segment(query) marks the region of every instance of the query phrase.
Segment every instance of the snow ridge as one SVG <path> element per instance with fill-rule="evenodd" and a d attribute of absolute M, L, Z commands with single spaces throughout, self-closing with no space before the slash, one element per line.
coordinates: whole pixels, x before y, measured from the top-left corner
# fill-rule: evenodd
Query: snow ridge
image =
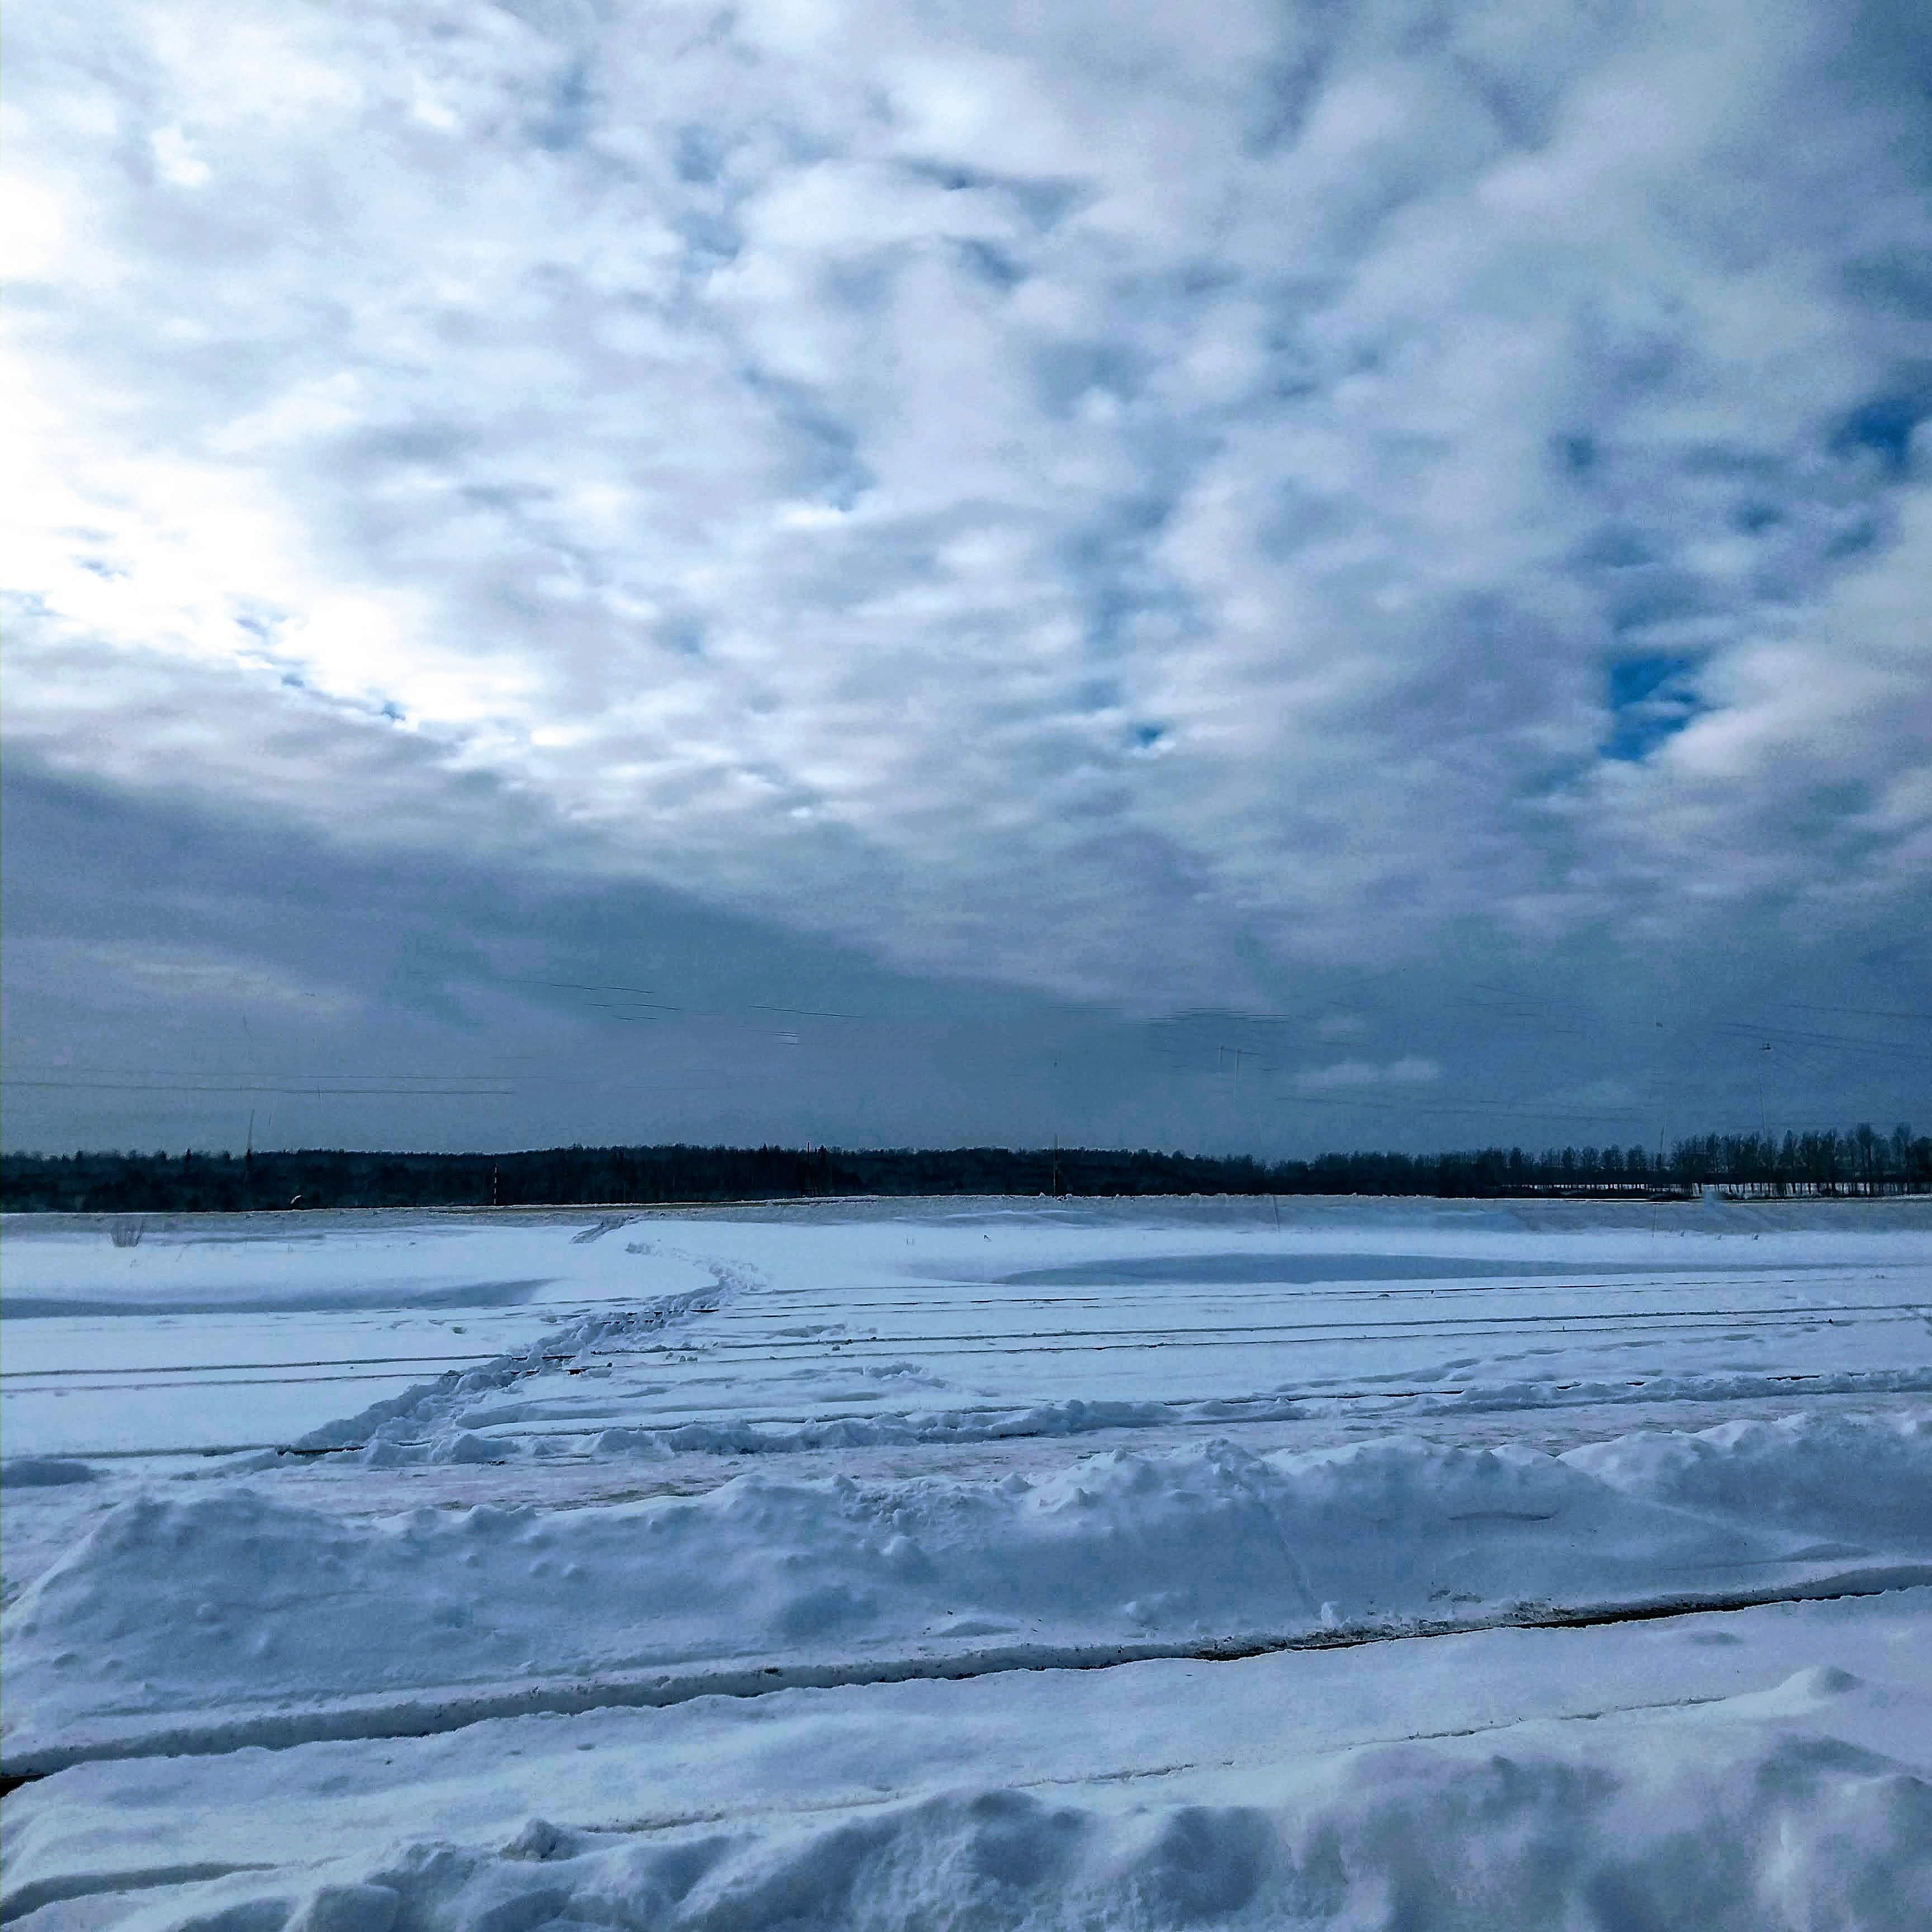
<path fill-rule="evenodd" d="M 442 1706 L 479 1696 L 522 1708 L 617 1679 L 820 1670 L 869 1676 L 1004 1654 L 1035 1663 L 1270 1647 L 1293 1636 L 1499 1621 L 1590 1606 L 1760 1597 L 1855 1575 L 1919 1581 L 1932 1552 L 1932 1411 L 1900 1418 L 1800 1418 L 1679 1436 L 1634 1436 L 1555 1456 L 1524 1448 L 1452 1448 L 1401 1436 L 1324 1450 L 1254 1456 L 1225 1441 L 1167 1454 L 1097 1454 L 1041 1480 L 800 1480 L 755 1470 L 707 1492 L 546 1513 L 526 1504 L 350 1520 L 238 1486 L 180 1500 L 140 1497 L 104 1513 L 88 1539 L 31 1586 L 5 1615 L 9 1766 L 88 1736 L 162 1736 L 251 1712 L 272 1730 L 302 1710 Z"/>
<path fill-rule="evenodd" d="M 779 1660 L 524 1680 L 484 1687 L 430 1687 L 401 1696 L 367 1692 L 309 1706 L 272 1711 L 218 1706 L 177 1719 L 144 1718 L 100 1720 L 64 1739 L 10 1749 L 5 1775 L 30 1781 L 78 1765 L 134 1757 L 208 1756 L 253 1748 L 278 1750 L 320 1742 L 430 1737 L 501 1720 L 630 1709 L 668 1709 L 704 1698 L 756 1699 L 790 1692 L 982 1679 L 1012 1672 L 1084 1672 L 1156 1662 L 1228 1663 L 1294 1652 L 1328 1651 L 1511 1629 L 1582 1630 L 1705 1612 L 1840 1602 L 1932 1588 L 1932 1563 L 1896 1562 L 1847 1568 L 1811 1566 L 1773 1584 L 1560 1605 L 1525 1604 L 1475 1616 L 1402 1616 L 1194 1641 L 1008 1643 L 970 1648 L 924 1647 L 914 1654 L 820 1660 L 789 1654 Z"/>
<path fill-rule="evenodd" d="M 588 1447 L 598 1456 L 632 1454 L 660 1459 L 681 1454 L 779 1455 L 828 1449 L 989 1442 L 1024 1438 L 1068 1437 L 1105 1431 L 1310 1420 L 1336 1413 L 1364 1400 L 1403 1402 L 1402 1417 L 1618 1405 L 1728 1401 L 1792 1394 L 1874 1396 L 1932 1392 L 1932 1369 L 1799 1376 L 1738 1375 L 1660 1376 L 1616 1383 L 1593 1381 L 1559 1385 L 1535 1382 L 1473 1384 L 1460 1389 L 1363 1388 L 1343 1394 L 1309 1388 L 1193 1401 L 1068 1400 L 1020 1406 L 897 1412 L 820 1418 L 787 1426 L 741 1420 L 607 1428 L 589 1438 Z"/>

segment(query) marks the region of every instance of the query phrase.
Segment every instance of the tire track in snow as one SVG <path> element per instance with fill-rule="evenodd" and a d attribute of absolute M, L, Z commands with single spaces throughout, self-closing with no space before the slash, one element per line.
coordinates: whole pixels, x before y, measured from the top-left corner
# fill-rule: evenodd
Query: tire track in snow
<path fill-rule="evenodd" d="M 452 1371 L 307 1434 L 288 1448 L 296 1454 L 327 1453 L 353 1448 L 374 1448 L 415 1440 L 478 1396 L 560 1366 L 568 1366 L 593 1348 L 640 1337 L 694 1316 L 717 1312 L 734 1294 L 762 1286 L 762 1276 L 752 1268 L 707 1258 L 690 1257 L 664 1249 L 674 1258 L 690 1260 L 712 1274 L 711 1286 L 660 1298 L 639 1308 L 590 1316 L 546 1334 L 521 1350 L 506 1352 L 468 1370 Z"/>
<path fill-rule="evenodd" d="M 31 1881 L 0 1898 L 0 1924 L 10 1923 L 49 1906 L 107 1894 L 158 1890 L 258 1871 L 271 1872 L 278 1869 L 273 1864 L 259 1862 L 202 1861 L 108 1872 L 80 1872 L 53 1878 Z M 6 1780 L 4 1788 L 10 1790 L 19 1780 Z"/>
<path fill-rule="evenodd" d="M 1813 1324 L 1850 1325 L 1850 1317 L 1923 1320 L 1924 1312 L 1917 1304 L 1888 1303 L 1803 1304 L 1738 1309 L 1630 1310 L 1599 1317 L 1587 1312 L 1397 1318 L 1384 1324 L 1343 1321 L 1249 1323 L 1051 1330 L 988 1334 L 983 1331 L 770 1336 L 755 1341 L 716 1341 L 706 1346 L 706 1355 L 747 1355 L 778 1362 L 836 1347 L 842 1351 L 945 1347 L 953 1353 L 1055 1353 L 1133 1347 L 1289 1346 L 1274 1336 L 1310 1337 L 1324 1342 L 1363 1342 L 1392 1340 L 1480 1340 L 1523 1328 L 1556 1335 L 1675 1333 L 1708 1328 L 1771 1328 Z"/>
<path fill-rule="evenodd" d="M 1922 1370 L 1769 1374 L 1741 1373 L 1538 1382 L 1336 1389 L 1315 1384 L 1242 1396 L 969 1405 L 939 1410 L 690 1417 L 632 1426 L 609 1424 L 602 1418 L 559 1416 L 539 1426 L 484 1417 L 469 1424 L 504 1456 L 519 1454 L 523 1444 L 588 1444 L 578 1455 L 769 1456 L 847 1449 L 949 1447 L 1078 1437 L 1119 1430 L 1204 1429 L 1328 1420 L 1349 1404 L 1413 1402 L 1400 1419 L 1670 1403 L 1754 1401 L 1780 1394 L 1874 1397 L 1932 1392 L 1932 1367 Z M 259 1450 L 307 1457 L 357 1454 L 371 1446 L 368 1438 L 318 1445 L 244 1444 L 190 1452 L 208 1456 Z M 399 1452 L 434 1450 L 441 1438 L 430 1436 L 383 1438 Z M 168 1452 L 103 1451 L 94 1460 Z"/>

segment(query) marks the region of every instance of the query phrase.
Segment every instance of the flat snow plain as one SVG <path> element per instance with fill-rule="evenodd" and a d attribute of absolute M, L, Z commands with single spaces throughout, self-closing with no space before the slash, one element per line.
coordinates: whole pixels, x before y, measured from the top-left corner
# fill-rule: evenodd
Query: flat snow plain
<path fill-rule="evenodd" d="M 1932 1222 L 1928 1205 L 1200 1201 L 886 1202 L 673 1212 L 150 1217 L 141 1224 L 10 1216 L 0 1311 L 5 1770 L 0 1918 L 40 1926 L 266 1928 L 878 1926 L 1902 1927 L 1932 1923 Z"/>

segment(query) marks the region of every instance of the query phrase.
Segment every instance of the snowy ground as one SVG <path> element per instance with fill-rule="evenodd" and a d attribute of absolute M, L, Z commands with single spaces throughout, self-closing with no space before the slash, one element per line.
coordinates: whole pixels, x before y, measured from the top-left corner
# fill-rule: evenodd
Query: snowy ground
<path fill-rule="evenodd" d="M 132 1246 L 98 1222 L 11 1219 L 1 1303 L 6 1770 L 4 1916 L 45 1925 L 1020 1924 L 1900 1925 L 1932 1922 L 1932 1217 L 1923 1204 L 1452 1204 L 901 1202 L 640 1214 L 149 1217 Z"/>

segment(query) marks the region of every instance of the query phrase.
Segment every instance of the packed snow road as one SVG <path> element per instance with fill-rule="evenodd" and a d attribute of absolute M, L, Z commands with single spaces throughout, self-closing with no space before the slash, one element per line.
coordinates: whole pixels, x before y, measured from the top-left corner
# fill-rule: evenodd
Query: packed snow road
<path fill-rule="evenodd" d="M 896 1203 L 634 1214 L 250 1216 L 120 1226 L 15 1217 L 4 1230 L 4 1761 L 8 1872 L 0 1913 L 46 1924 L 341 1925 L 910 1922 L 954 1899 L 944 1872 L 995 1874 L 961 1924 L 1036 1923 L 1069 1900 L 1101 1925 L 1221 1919 L 1378 1924 L 1412 1883 L 1442 1924 L 1906 1924 L 1885 1911 L 1932 1895 L 1922 1856 L 1932 1560 L 1932 1216 L 1925 1204 L 1635 1204 L 1202 1202 Z M 1700 1917 L 1672 1837 L 1681 1813 L 1736 1866 Z M 1531 1846 L 1556 1888 L 1529 1912 Z"/>

